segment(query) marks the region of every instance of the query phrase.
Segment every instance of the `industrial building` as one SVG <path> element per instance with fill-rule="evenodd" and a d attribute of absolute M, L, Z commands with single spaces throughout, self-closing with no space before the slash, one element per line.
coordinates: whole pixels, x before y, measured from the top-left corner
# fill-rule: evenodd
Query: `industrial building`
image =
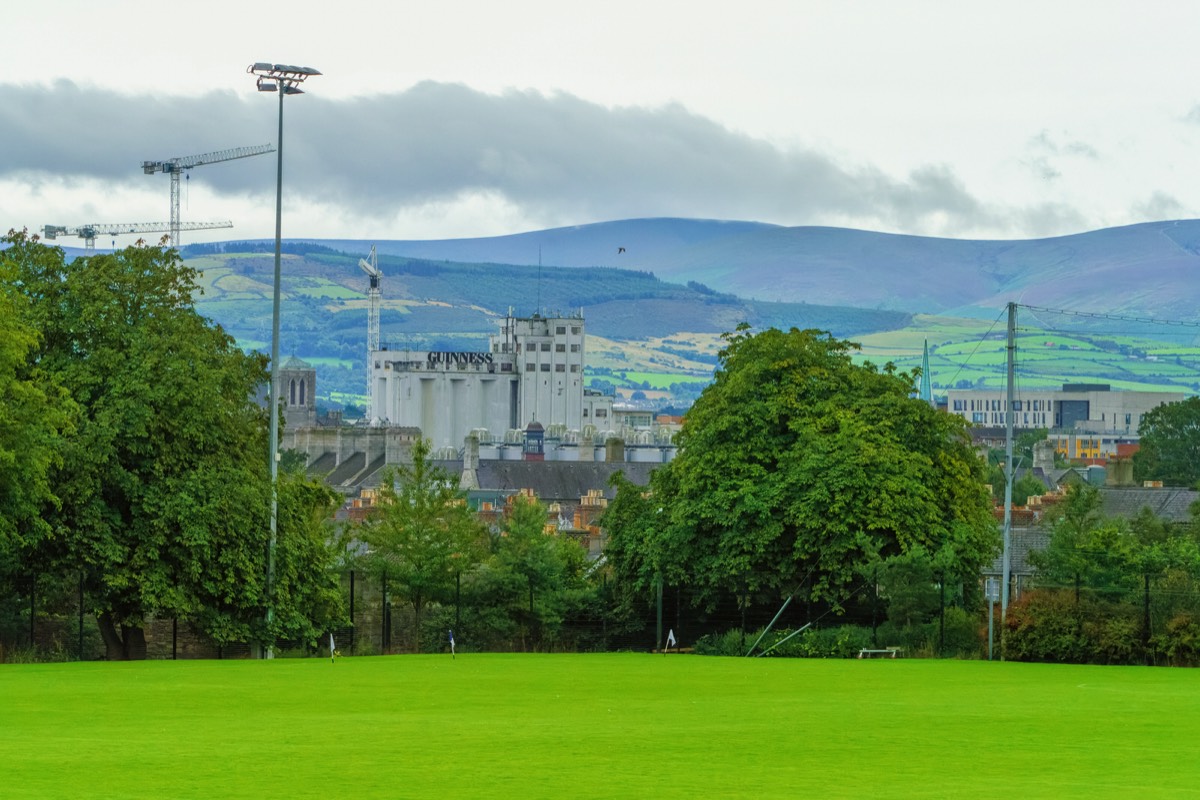
<path fill-rule="evenodd" d="M 584 389 L 584 321 L 582 315 L 518 318 L 510 314 L 501 320 L 499 331 L 489 337 L 486 351 L 466 352 L 394 350 L 383 347 L 370 353 L 370 419 L 373 426 L 417 427 L 435 448 L 461 448 L 466 437 L 474 433 L 482 443 L 511 441 L 515 432 L 524 432 L 533 422 L 562 439 L 576 439 L 586 430 L 602 444 L 612 426 L 612 398 Z"/>

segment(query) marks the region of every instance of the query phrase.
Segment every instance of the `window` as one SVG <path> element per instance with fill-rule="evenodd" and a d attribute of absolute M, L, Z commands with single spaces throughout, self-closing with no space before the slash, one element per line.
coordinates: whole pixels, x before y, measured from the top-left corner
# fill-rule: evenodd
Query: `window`
<path fill-rule="evenodd" d="M 595 410 L 594 416 L 598 418 L 607 417 L 607 409 L 600 408 Z"/>
<path fill-rule="evenodd" d="M 581 326 L 571 326 L 571 335 L 580 335 L 581 331 Z"/>
<path fill-rule="evenodd" d="M 551 348 L 550 342 L 542 342 L 540 348 L 542 352 L 549 352 Z"/>
<path fill-rule="evenodd" d="M 526 364 L 526 371 L 531 372 L 536 371 L 536 364 L 528 362 Z"/>
<path fill-rule="evenodd" d="M 550 364 L 548 363 L 542 363 L 540 366 L 541 371 L 545 372 L 549 372 L 550 370 Z"/>
<path fill-rule="evenodd" d="M 566 352 L 566 345 L 561 343 L 555 345 L 555 352 L 564 353 Z"/>
<path fill-rule="evenodd" d="M 566 326 L 556 326 L 556 335 L 564 335 L 566 332 Z"/>
<path fill-rule="evenodd" d="M 579 370 L 579 365 L 577 364 L 571 364 L 570 367 L 570 371 L 576 374 Z"/>
<path fill-rule="evenodd" d="M 555 372 L 565 372 L 565 364 L 560 363 L 555 365 Z"/>

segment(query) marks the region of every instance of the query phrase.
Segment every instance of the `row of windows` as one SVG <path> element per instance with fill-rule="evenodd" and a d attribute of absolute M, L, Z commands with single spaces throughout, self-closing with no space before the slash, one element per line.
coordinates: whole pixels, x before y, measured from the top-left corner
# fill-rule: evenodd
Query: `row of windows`
<path fill-rule="evenodd" d="M 1020 424 L 1026 426 L 1048 427 L 1048 415 L 1043 412 L 1037 413 L 1023 412 L 1014 416 L 1013 424 Z M 989 413 L 985 411 L 977 411 L 971 413 L 971 422 L 978 424 L 991 424 L 995 425 L 1006 424 L 1005 414 L 1001 412 L 995 412 Z M 1059 425 L 1059 420 L 1056 418 L 1055 425 Z"/>
<path fill-rule="evenodd" d="M 992 400 L 971 400 L 955 399 L 951 410 L 958 411 L 1003 411 L 1004 401 L 996 399 Z M 1052 400 L 1035 400 L 1029 401 L 1013 400 L 1013 411 L 1028 411 L 1039 412 L 1052 410 Z"/>
<path fill-rule="evenodd" d="M 531 362 L 526 362 L 526 372 L 534 372 L 538 370 L 538 365 Z M 554 365 L 554 372 L 567 372 L 566 365 L 560 363 Z M 549 362 L 540 364 L 540 371 L 545 372 L 551 371 Z M 579 372 L 579 364 L 571 364 L 569 371 L 573 373 Z"/>
<path fill-rule="evenodd" d="M 542 342 L 539 349 L 538 343 L 533 343 L 528 346 L 527 351 L 532 352 L 538 351 L 547 352 L 551 351 L 551 342 Z M 561 353 L 567 352 L 567 345 L 563 343 L 556 343 L 553 351 Z M 493 352 L 507 352 L 507 346 L 496 342 L 493 346 Z M 575 353 L 579 353 L 581 349 L 580 343 L 570 344 L 570 352 Z M 522 344 L 517 342 L 515 352 L 519 353 L 522 352 Z"/>

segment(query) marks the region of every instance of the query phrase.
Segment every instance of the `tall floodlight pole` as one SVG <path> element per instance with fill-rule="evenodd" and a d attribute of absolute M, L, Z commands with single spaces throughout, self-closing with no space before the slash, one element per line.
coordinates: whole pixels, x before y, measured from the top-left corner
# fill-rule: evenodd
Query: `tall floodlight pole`
<path fill-rule="evenodd" d="M 285 95 L 304 93 L 298 85 L 308 78 L 322 73 L 312 68 L 258 62 L 248 67 L 247 72 L 257 76 L 257 89 L 261 92 L 279 92 L 277 154 L 277 188 L 275 230 L 275 241 L 269 405 L 269 465 L 271 492 L 267 578 L 267 626 L 270 631 L 274 618 L 275 559 L 277 540 L 278 484 L 279 343 L 280 333 L 282 180 L 283 172 L 283 100 Z M 269 632 L 265 657 L 273 658 L 273 637 Z"/>

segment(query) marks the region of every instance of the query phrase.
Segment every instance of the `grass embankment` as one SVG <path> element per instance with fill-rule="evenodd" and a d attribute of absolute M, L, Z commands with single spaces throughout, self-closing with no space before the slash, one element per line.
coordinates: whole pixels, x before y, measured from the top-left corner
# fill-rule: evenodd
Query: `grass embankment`
<path fill-rule="evenodd" d="M 648 796 L 785 797 L 966 797 L 996 793 L 1024 797 L 1193 796 L 1200 774 L 1193 747 L 1200 738 L 1200 695 L 1196 671 L 939 661 L 835 661 L 618 655 L 474 655 L 292 660 L 0 666 L 0 771 L 5 797 L 644 797 Z"/>

